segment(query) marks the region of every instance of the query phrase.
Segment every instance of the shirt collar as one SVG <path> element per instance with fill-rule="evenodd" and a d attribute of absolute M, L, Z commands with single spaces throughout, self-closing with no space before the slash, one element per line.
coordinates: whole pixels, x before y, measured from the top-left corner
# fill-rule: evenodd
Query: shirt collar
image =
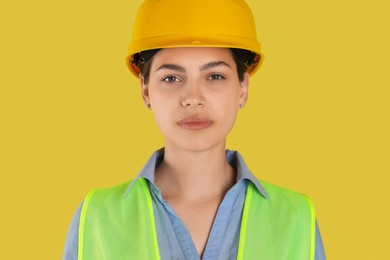
<path fill-rule="evenodd" d="M 236 169 L 237 173 L 237 182 L 244 179 L 251 181 L 255 186 L 260 193 L 266 198 L 268 198 L 268 195 L 258 179 L 253 175 L 247 166 L 243 158 L 238 151 L 226 150 L 226 158 L 229 164 Z M 133 185 L 137 179 L 142 178 L 147 180 L 154 185 L 155 175 L 155 169 L 162 161 L 164 157 L 164 148 L 161 148 L 153 153 L 153 154 L 138 174 L 131 183 L 127 191 L 126 195 L 128 194 Z"/>

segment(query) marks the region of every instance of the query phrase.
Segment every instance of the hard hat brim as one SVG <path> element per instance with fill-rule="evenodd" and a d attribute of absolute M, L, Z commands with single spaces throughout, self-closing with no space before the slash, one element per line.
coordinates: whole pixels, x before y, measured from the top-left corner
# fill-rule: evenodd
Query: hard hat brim
<path fill-rule="evenodd" d="M 140 72 L 136 65 L 134 64 L 133 55 L 142 51 L 154 49 L 189 47 L 205 47 L 228 48 L 235 48 L 248 50 L 257 54 L 256 63 L 251 66 L 248 70 L 249 75 L 253 75 L 261 65 L 263 58 L 263 54 L 260 52 L 261 48 L 259 43 L 251 39 L 234 37 L 235 36 L 217 35 L 198 35 L 200 36 L 193 35 L 190 37 L 187 35 L 168 35 L 170 36 L 157 37 L 150 39 L 145 39 L 134 42 L 129 46 L 129 52 L 130 54 L 126 59 L 127 64 L 132 74 L 138 77 Z"/>

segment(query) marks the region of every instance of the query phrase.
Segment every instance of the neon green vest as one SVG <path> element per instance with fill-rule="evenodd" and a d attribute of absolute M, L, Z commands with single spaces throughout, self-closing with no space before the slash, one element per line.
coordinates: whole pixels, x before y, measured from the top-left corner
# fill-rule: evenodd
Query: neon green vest
<path fill-rule="evenodd" d="M 154 218 L 152 201 L 148 186 L 145 179 L 141 178 L 136 181 L 128 194 L 129 182 L 112 188 L 95 190 L 91 191 L 85 199 L 81 214 L 79 228 L 79 243 L 78 260 L 120 260 L 125 259 L 148 260 L 160 259 L 158 243 Z M 292 260 L 314 260 L 315 232 L 315 216 L 313 207 L 309 198 L 303 195 L 263 182 L 262 183 L 270 198 L 263 197 L 251 182 L 249 182 L 242 219 L 237 259 Z"/>

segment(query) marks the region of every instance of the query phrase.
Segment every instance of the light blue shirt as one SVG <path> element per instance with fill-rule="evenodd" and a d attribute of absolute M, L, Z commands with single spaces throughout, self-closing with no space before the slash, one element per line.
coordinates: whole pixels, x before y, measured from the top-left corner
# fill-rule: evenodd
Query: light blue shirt
<path fill-rule="evenodd" d="M 230 165 L 236 169 L 237 175 L 237 182 L 229 189 L 219 207 L 209 235 L 202 260 L 219 260 L 236 259 L 237 254 L 242 214 L 248 182 L 252 182 L 260 193 L 265 197 L 269 197 L 261 184 L 255 176 L 250 172 L 239 152 L 226 150 L 226 158 Z M 155 168 L 162 162 L 164 154 L 164 149 L 160 149 L 154 153 L 134 180 L 129 187 L 129 191 L 137 178 L 144 178 L 147 180 L 152 197 L 158 241 L 161 259 L 194 260 L 199 260 L 200 258 L 190 234 L 184 224 L 169 204 L 162 196 L 160 190 L 154 183 L 154 177 Z M 63 257 L 64 260 L 76 260 L 78 247 L 78 229 L 82 203 L 77 210 L 72 220 L 66 242 Z M 316 225 L 316 237 L 315 260 L 325 260 L 326 258 L 318 225 Z"/>

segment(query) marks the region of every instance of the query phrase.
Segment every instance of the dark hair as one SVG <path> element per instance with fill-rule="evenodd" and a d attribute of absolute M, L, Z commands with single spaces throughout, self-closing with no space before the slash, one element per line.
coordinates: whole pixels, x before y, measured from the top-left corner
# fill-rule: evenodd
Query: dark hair
<path fill-rule="evenodd" d="M 238 77 L 241 83 L 244 79 L 244 75 L 250 65 L 252 65 L 255 61 L 256 54 L 250 51 L 242 49 L 230 48 L 234 61 L 236 65 Z M 141 74 L 144 79 L 144 84 L 148 84 L 149 80 L 151 65 L 152 65 L 153 57 L 157 52 L 162 49 L 155 49 L 143 51 L 134 55 L 134 61 L 136 65 L 140 70 Z"/>

